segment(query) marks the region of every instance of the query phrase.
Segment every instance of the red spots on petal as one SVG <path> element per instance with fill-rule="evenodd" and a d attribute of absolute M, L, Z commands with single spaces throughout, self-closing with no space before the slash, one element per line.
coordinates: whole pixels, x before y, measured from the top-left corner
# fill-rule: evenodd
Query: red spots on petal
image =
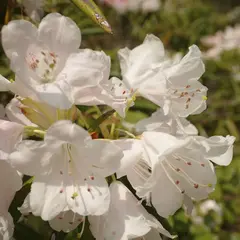
<path fill-rule="evenodd" d="M 178 179 L 175 183 L 178 185 L 180 182 Z"/>
<path fill-rule="evenodd" d="M 185 190 L 184 190 L 180 193 L 184 194 L 185 192 Z"/>
<path fill-rule="evenodd" d="M 201 90 L 199 89 L 197 89 L 196 92 L 201 92 Z"/>
<path fill-rule="evenodd" d="M 205 164 L 203 163 L 200 165 L 203 167 L 205 167 Z"/>
<path fill-rule="evenodd" d="M 187 162 L 187 165 L 191 166 L 193 164 L 191 162 Z"/>
<path fill-rule="evenodd" d="M 194 184 L 194 188 L 198 189 L 197 188 L 200 186 L 198 184 Z"/>
<path fill-rule="evenodd" d="M 122 94 L 125 94 L 126 93 L 125 89 Z"/>
<path fill-rule="evenodd" d="M 63 189 L 62 190 L 61 188 L 60 193 L 63 193 Z"/>
<path fill-rule="evenodd" d="M 59 220 L 62 220 L 64 218 L 62 217 L 58 217 Z"/>
<path fill-rule="evenodd" d="M 192 86 L 188 85 L 186 87 L 187 89 L 191 87 Z"/>
<path fill-rule="evenodd" d="M 87 189 L 88 192 L 91 192 L 91 190 L 89 186 Z"/>
<path fill-rule="evenodd" d="M 178 172 L 180 172 L 180 169 L 178 168 L 175 170 Z"/>
<path fill-rule="evenodd" d="M 184 96 L 187 96 L 188 94 L 188 92 L 184 92 Z"/>
<path fill-rule="evenodd" d="M 94 176 L 90 176 L 90 179 L 93 180 L 95 179 Z"/>

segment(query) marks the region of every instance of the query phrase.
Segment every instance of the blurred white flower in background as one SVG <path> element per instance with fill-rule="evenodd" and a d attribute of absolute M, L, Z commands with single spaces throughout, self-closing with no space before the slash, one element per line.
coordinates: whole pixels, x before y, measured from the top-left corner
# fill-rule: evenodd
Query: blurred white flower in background
<path fill-rule="evenodd" d="M 219 223 L 218 224 L 221 222 L 221 218 L 223 213 L 222 207 L 214 200 L 209 199 L 209 200 L 204 201 L 201 203 L 196 207 L 194 207 L 191 216 L 191 218 L 194 224 L 201 225 L 199 224 L 204 224 L 204 217 L 208 215 L 211 211 L 212 212 L 214 213 L 216 217 L 214 219 L 215 223 Z M 214 222 L 212 222 L 211 225 L 214 225 Z"/>
<path fill-rule="evenodd" d="M 233 27 L 229 26 L 223 31 L 218 31 L 215 35 L 204 37 L 201 40 L 203 44 L 210 47 L 208 51 L 206 52 L 204 56 L 208 58 L 218 58 L 223 51 L 235 49 L 240 49 L 240 25 L 237 25 Z"/>
<path fill-rule="evenodd" d="M 161 4 L 160 0 L 101 0 L 99 1 L 113 7 L 114 8 L 120 13 L 124 13 L 128 11 L 134 11 L 151 12 L 156 11 L 160 8 Z"/>
<path fill-rule="evenodd" d="M 24 10 L 26 13 L 33 21 L 38 22 L 40 21 L 43 16 L 44 12 L 43 10 L 44 0 L 18 0 L 19 3 L 23 5 L 24 9 Z"/>

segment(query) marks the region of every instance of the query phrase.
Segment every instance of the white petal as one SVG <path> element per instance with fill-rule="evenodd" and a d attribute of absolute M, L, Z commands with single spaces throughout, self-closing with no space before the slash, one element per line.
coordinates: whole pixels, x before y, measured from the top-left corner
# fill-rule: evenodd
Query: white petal
<path fill-rule="evenodd" d="M 1 154 L 5 155 L 6 156 L 12 152 L 16 144 L 22 140 L 22 136 L 24 129 L 23 125 L 21 125 L 17 123 L 12 122 L 3 120 L 0 120 L 0 135 L 5 137 L 0 139 L 0 159 L 5 159 Z"/>
<path fill-rule="evenodd" d="M 152 203 L 153 205 L 156 209 L 159 215 L 163 216 L 164 217 L 169 217 L 167 216 L 172 215 L 182 206 L 183 200 L 183 194 L 182 194 L 180 189 L 178 189 L 176 185 L 171 179 L 168 175 L 166 171 L 163 170 L 163 168 L 159 168 L 157 172 L 157 174 L 159 177 L 157 182 L 155 186 L 152 190 L 151 197 L 152 195 Z"/>
<path fill-rule="evenodd" d="M 49 166 L 51 161 L 54 156 L 54 149 L 51 148 L 42 142 L 40 141 L 26 140 L 19 143 L 16 148 L 18 150 L 10 154 L 9 158 L 11 162 L 16 168 L 18 170 L 23 173 L 27 175 L 33 176 L 40 173 L 45 172 L 47 172 L 51 170 Z"/>
<path fill-rule="evenodd" d="M 164 55 L 164 48 L 162 43 L 160 39 L 155 36 L 151 34 L 147 35 L 143 43 L 139 46 L 135 48 L 129 53 L 129 51 L 125 49 L 119 51 L 118 53 L 120 57 L 120 62 L 123 66 L 124 71 L 123 75 L 125 83 L 128 84 L 129 88 L 133 88 L 134 89 L 138 88 L 140 84 L 144 80 L 140 77 L 146 73 L 146 71 L 151 69 L 153 65 L 161 61 Z M 145 80 L 147 80 L 146 77 Z"/>
<path fill-rule="evenodd" d="M 72 123 L 71 121 L 65 120 L 60 120 L 62 121 L 58 121 L 51 126 L 47 131 L 45 136 L 45 140 L 48 144 L 61 141 L 63 143 L 70 143 L 75 145 L 79 147 L 81 147 L 81 145 L 90 141 L 91 142 L 92 141 L 91 137 L 87 131 L 81 127 L 77 125 Z"/>
<path fill-rule="evenodd" d="M 104 177 L 94 174 L 94 178 L 91 178 L 87 172 L 83 176 L 83 171 L 81 173 L 76 171 L 74 178 L 70 176 L 66 176 L 64 183 L 66 187 L 66 197 L 67 203 L 70 209 L 80 215 L 86 216 L 87 215 L 101 215 L 107 212 L 110 202 L 110 194 L 109 190 L 108 185 Z M 72 196 L 76 195 L 76 197 Z"/>
<path fill-rule="evenodd" d="M 62 212 L 53 219 L 49 221 L 49 224 L 54 230 L 59 232 L 62 231 L 67 233 L 73 230 L 83 221 L 83 217 L 69 210 L 67 211 Z"/>
<path fill-rule="evenodd" d="M 178 86 L 186 86 L 186 81 L 193 80 L 198 80 L 202 75 L 205 71 L 205 68 L 204 64 L 201 59 L 201 52 L 197 46 L 193 45 L 193 46 L 189 47 L 189 51 L 187 55 L 179 62 L 179 64 L 174 65 L 166 71 L 167 77 L 168 79 L 173 85 Z"/>
<path fill-rule="evenodd" d="M 177 173 L 183 172 L 184 173 L 191 179 L 196 183 L 206 185 L 212 184 L 216 184 L 216 178 L 214 170 L 210 161 L 207 160 L 201 152 L 197 149 L 192 150 L 185 148 L 181 148 L 183 149 L 179 149 L 174 152 L 174 157 L 167 156 L 167 160 L 169 164 L 170 163 L 175 169 L 179 169 L 181 170 Z"/>
<path fill-rule="evenodd" d="M 184 196 L 183 205 L 183 206 L 185 210 L 186 214 L 190 216 L 194 207 L 194 206 L 193 202 L 191 198 L 185 194 Z"/>
<path fill-rule="evenodd" d="M 9 91 L 9 89 L 10 81 L 9 81 L 4 77 L 0 74 L 0 92 L 3 91 Z"/>
<path fill-rule="evenodd" d="M 0 215 L 0 239 L 3 240 L 8 240 L 12 239 L 13 234 L 14 230 L 14 225 L 13 220 L 10 214 L 8 213 L 7 213 L 3 215 Z"/>
<path fill-rule="evenodd" d="M 68 98 L 60 87 L 55 83 L 46 83 L 48 84 L 44 84 L 33 86 L 39 99 L 48 104 L 56 108 L 63 109 L 67 109 L 71 108 L 72 104 L 71 99 Z"/>
<path fill-rule="evenodd" d="M 31 187 L 30 198 L 30 207 L 32 211 L 33 214 L 37 216 L 41 216 L 42 220 L 48 221 L 56 217 L 59 213 L 63 211 L 67 205 L 65 194 L 64 195 L 61 191 L 63 187 L 63 183 L 61 179 L 61 174 L 60 176 L 59 171 L 56 170 L 55 172 L 49 175 L 37 176 L 34 179 L 34 181 Z"/>
<path fill-rule="evenodd" d="M 207 91 L 208 89 L 199 82 L 198 81 L 194 81 L 188 85 L 190 87 L 186 88 L 179 88 L 177 93 L 174 93 L 176 94 L 172 96 L 172 104 L 171 111 L 175 114 L 182 118 L 187 117 L 191 114 L 198 114 L 205 110 L 206 108 Z M 187 87 L 187 85 L 189 83 L 185 83 Z"/>
<path fill-rule="evenodd" d="M 24 200 L 23 204 L 18 209 L 21 213 L 21 214 L 26 216 L 27 215 L 32 212 L 30 205 L 30 194 L 28 194 Z"/>
<path fill-rule="evenodd" d="M 13 200 L 15 193 L 20 189 L 22 185 L 22 181 L 16 170 L 6 161 L 2 160 L 0 160 L 0 190 L 2 194 L 1 193 L 0 200 L 0 212 L 2 213 L 7 212 L 12 200 Z M 10 178 L 8 177 L 11 176 Z"/>
<path fill-rule="evenodd" d="M 165 133 L 157 132 L 144 132 L 142 135 L 143 145 L 149 159 L 149 162 L 152 168 L 158 163 L 159 157 L 172 151 L 176 148 L 178 148 L 187 144 L 189 140 L 187 139 L 178 139 L 175 137 L 171 135 Z"/>
<path fill-rule="evenodd" d="M 160 236 L 158 231 L 154 229 L 153 229 L 147 233 L 144 237 L 144 240 L 162 240 L 162 238 Z M 140 240 L 143 238 L 138 238 L 135 240 Z"/>
<path fill-rule="evenodd" d="M 184 132 L 188 135 L 193 135 L 191 136 L 198 135 L 198 129 L 189 121 L 184 118 L 179 118 L 181 124 L 182 124 Z M 177 133 L 179 134 L 177 135 L 182 135 L 182 130 L 180 129 L 178 129 Z"/>
<path fill-rule="evenodd" d="M 191 135 L 197 135 L 198 131 L 196 127 L 184 118 L 178 118 L 181 125 L 180 127 L 176 120 L 176 117 L 171 114 L 165 115 L 162 109 L 160 109 L 155 112 L 148 118 L 146 118 L 136 123 L 136 130 L 138 133 L 142 133 L 145 131 L 153 131 L 169 133 L 170 134 L 180 136 L 184 134 Z"/>
<path fill-rule="evenodd" d="M 91 229 L 93 229 L 93 233 L 97 239 L 115 240 L 124 240 L 131 239 L 143 236 L 147 234 L 151 229 L 151 227 L 155 227 L 158 230 L 163 229 L 160 223 L 157 224 L 157 220 L 146 212 L 146 210 L 139 204 L 137 200 L 134 196 L 122 183 L 118 182 L 113 182 L 110 187 L 111 191 L 111 202 L 109 210 L 105 215 L 101 216 L 99 220 L 93 219 L 93 217 L 89 218 Z M 100 233 L 101 238 L 94 234 L 99 234 Z M 165 234 L 166 232 L 170 237 L 170 235 L 166 230 Z"/>
<path fill-rule="evenodd" d="M 215 136 L 208 138 L 200 137 L 196 137 L 197 142 L 199 142 L 202 146 L 203 147 L 205 152 L 204 155 L 209 159 L 215 163 L 219 165 L 227 166 L 231 163 L 233 154 L 233 144 L 235 140 L 235 137 L 227 135 L 229 136 L 225 137 L 219 136 Z"/>
<path fill-rule="evenodd" d="M 22 112 L 20 108 L 21 103 L 20 102 L 17 98 L 14 98 L 7 104 L 6 109 L 6 114 L 8 118 L 10 121 L 18 123 L 23 125 L 30 126 L 34 126 L 36 127 L 37 125 L 32 123 Z"/>
<path fill-rule="evenodd" d="M 143 149 L 142 148 L 141 142 L 138 140 L 125 139 L 123 140 L 118 140 L 114 141 L 116 145 L 120 147 L 121 148 L 123 152 L 123 156 L 121 159 L 120 166 L 117 172 L 117 177 L 119 178 L 125 175 L 126 175 L 126 171 L 134 166 L 140 159 L 141 158 Z"/>
<path fill-rule="evenodd" d="M 185 193 L 190 197 L 196 200 L 201 200 L 207 198 L 210 192 L 214 191 L 214 186 L 216 182 L 216 177 L 213 170 L 211 171 L 207 171 L 207 174 L 204 175 L 198 174 L 195 171 L 189 176 L 185 173 L 186 169 L 180 169 L 180 171 L 176 170 L 178 168 L 174 168 L 170 163 L 164 161 L 163 163 L 162 161 L 162 166 L 171 181 L 171 182 L 182 194 Z M 206 177 L 206 179 L 210 179 L 213 181 L 208 184 L 205 184 L 199 183 L 194 179 L 201 179 L 203 183 L 204 182 L 208 182 L 207 180 L 205 181 L 204 177 Z M 194 176 L 194 173 L 195 173 L 198 176 Z M 187 163 L 186 165 L 189 167 Z"/>
<path fill-rule="evenodd" d="M 110 58 L 103 52 L 93 51 L 89 49 L 86 49 L 78 51 L 80 52 L 71 55 L 68 59 L 64 68 L 58 77 L 57 83 L 62 90 L 68 97 L 73 103 L 83 105 L 108 105 L 117 110 L 121 115 L 125 115 L 125 110 L 127 103 L 126 99 L 127 95 L 118 96 L 113 90 L 114 86 L 112 82 L 114 80 L 108 80 L 110 72 Z"/>
<path fill-rule="evenodd" d="M 73 22 L 70 18 L 63 16 L 58 13 L 52 13 L 47 15 L 47 16 L 43 18 L 39 26 L 38 32 L 39 36 L 39 40 L 42 41 L 47 44 L 50 49 L 54 52 L 61 53 L 65 55 L 67 55 L 75 51 L 79 48 L 81 40 L 81 34 L 79 29 L 75 22 Z"/>
<path fill-rule="evenodd" d="M 93 156 L 92 154 L 92 159 L 88 161 L 91 162 L 93 166 L 97 166 L 93 168 L 94 172 L 96 172 L 102 176 L 105 177 L 109 176 L 115 173 L 120 166 L 120 160 L 123 156 L 123 152 L 121 148 L 115 141 L 101 140 L 96 140 L 93 140 L 92 145 L 90 151 L 92 150 Z"/>
<path fill-rule="evenodd" d="M 122 75 L 126 74 L 126 73 L 128 69 L 128 61 L 131 51 L 130 49 L 126 47 L 127 48 L 120 49 L 118 52 L 118 56 L 120 64 L 121 70 Z"/>
<path fill-rule="evenodd" d="M 27 50 L 28 46 L 35 41 L 36 41 L 37 33 L 37 29 L 33 24 L 28 21 L 22 20 L 15 20 L 9 22 L 7 26 L 6 24 L 2 29 L 2 42 L 4 50 L 9 59 L 12 60 L 16 55 L 17 54 L 23 61 L 26 59 L 23 59 Z"/>

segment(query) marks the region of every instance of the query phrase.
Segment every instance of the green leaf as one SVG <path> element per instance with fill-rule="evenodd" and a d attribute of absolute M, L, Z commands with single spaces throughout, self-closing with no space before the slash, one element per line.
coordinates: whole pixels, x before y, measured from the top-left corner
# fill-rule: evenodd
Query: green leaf
<path fill-rule="evenodd" d="M 96 23 L 107 32 L 112 34 L 112 29 L 110 25 L 101 11 L 98 7 L 94 2 L 93 0 L 71 0 L 74 4 L 86 14 Z"/>

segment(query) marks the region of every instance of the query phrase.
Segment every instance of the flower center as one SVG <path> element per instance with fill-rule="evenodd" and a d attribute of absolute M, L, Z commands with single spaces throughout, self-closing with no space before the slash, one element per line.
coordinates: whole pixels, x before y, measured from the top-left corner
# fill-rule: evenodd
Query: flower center
<path fill-rule="evenodd" d="M 59 59 L 56 53 L 52 52 L 45 48 L 35 45 L 31 45 L 28 49 L 25 59 L 30 70 L 34 72 L 37 76 L 39 80 L 40 83 L 48 83 L 54 81 L 54 77 L 56 76 L 56 70 Z"/>
<path fill-rule="evenodd" d="M 203 100 L 207 100 L 207 98 L 203 93 L 201 89 L 192 87 L 191 85 L 186 85 L 185 88 L 180 88 L 178 89 L 174 88 L 170 88 L 168 93 L 169 93 L 172 99 L 173 100 L 178 101 L 184 99 L 185 101 L 185 109 L 188 109 L 190 105 L 194 98 L 199 97 L 199 95 L 201 95 Z"/>

